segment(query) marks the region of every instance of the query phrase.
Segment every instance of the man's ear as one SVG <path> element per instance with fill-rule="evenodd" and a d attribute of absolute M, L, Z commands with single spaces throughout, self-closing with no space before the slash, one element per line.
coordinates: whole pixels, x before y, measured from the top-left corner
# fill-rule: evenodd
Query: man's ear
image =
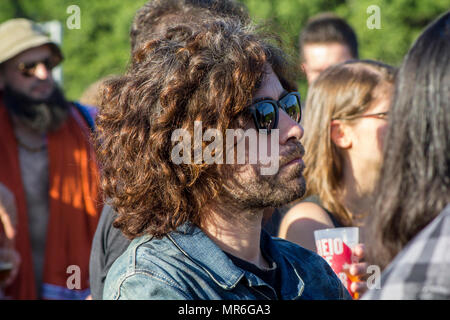
<path fill-rule="evenodd" d="M 308 66 L 304 60 L 300 65 L 304 75 L 305 76 L 307 81 L 308 81 L 308 83 L 310 82 L 309 75 L 309 70 Z"/>
<path fill-rule="evenodd" d="M 302 71 L 306 74 L 307 70 L 307 66 L 305 62 L 301 62 L 300 65 Z"/>
<path fill-rule="evenodd" d="M 345 123 L 339 120 L 333 120 L 332 119 L 330 131 L 331 139 L 336 146 L 342 149 L 348 149 L 352 147 L 351 132 L 350 127 L 345 124 Z"/>

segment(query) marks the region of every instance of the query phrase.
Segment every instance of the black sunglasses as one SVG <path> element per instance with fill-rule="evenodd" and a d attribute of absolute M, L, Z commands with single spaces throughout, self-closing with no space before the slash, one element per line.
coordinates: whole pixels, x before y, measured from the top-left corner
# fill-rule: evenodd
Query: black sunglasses
<path fill-rule="evenodd" d="M 263 129 L 267 130 L 267 134 L 270 134 L 271 130 L 277 128 L 279 117 L 279 108 L 283 109 L 293 120 L 299 123 L 301 119 L 301 100 L 299 92 L 289 92 L 277 101 L 276 100 L 266 99 L 253 103 L 249 108 L 250 113 L 251 112 L 255 125 L 258 130 Z"/>
<path fill-rule="evenodd" d="M 18 68 L 22 75 L 26 77 L 30 77 L 34 76 L 38 65 L 43 64 L 46 68 L 49 72 L 50 71 L 60 63 L 59 59 L 51 58 L 47 58 L 41 61 L 27 62 L 28 63 L 22 62 L 18 64 Z"/>

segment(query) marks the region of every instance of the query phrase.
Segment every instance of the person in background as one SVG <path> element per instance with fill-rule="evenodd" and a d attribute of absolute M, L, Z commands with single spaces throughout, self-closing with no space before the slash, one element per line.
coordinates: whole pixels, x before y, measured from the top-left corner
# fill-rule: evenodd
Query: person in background
<path fill-rule="evenodd" d="M 326 69 L 330 66 L 352 59 L 359 59 L 357 37 L 354 31 L 348 23 L 343 19 L 331 13 L 322 13 L 311 18 L 301 32 L 299 38 L 299 46 L 302 65 L 308 81 L 309 85 Z"/>
<path fill-rule="evenodd" d="M 233 0 L 151 0 L 137 11 L 130 29 L 131 54 L 139 50 L 151 39 L 175 23 L 182 21 L 200 20 L 217 16 L 234 18 L 245 24 L 249 22 L 250 20 L 247 10 L 243 5 Z M 117 214 L 110 205 L 108 200 L 106 200 L 95 235 L 91 251 L 90 264 L 90 281 L 92 296 L 93 299 L 102 299 L 104 282 L 108 272 L 112 264 L 126 249 L 131 241 L 122 233 L 120 229 L 114 227 L 113 222 L 117 218 Z M 96 94 L 101 97 L 104 93 L 100 92 Z"/>
<path fill-rule="evenodd" d="M 89 275 L 88 268 L 90 248 L 101 210 L 101 199 L 98 181 L 99 177 L 95 157 L 89 138 L 95 110 L 67 101 L 52 77 L 51 70 L 63 60 L 61 50 L 35 22 L 25 19 L 12 19 L 0 24 L 0 152 L 2 159 L 0 170 L 0 180 L 14 196 L 18 220 L 15 239 L 15 248 L 20 255 L 21 263 L 17 277 L 5 291 L 6 295 L 14 299 L 83 299 L 89 295 Z M 68 287 L 67 282 L 74 265 L 78 277 L 73 290 Z"/>
<path fill-rule="evenodd" d="M 382 151 L 392 93 L 394 86 L 395 68 L 379 62 L 367 60 L 353 60 L 330 67 L 319 76 L 309 89 L 304 120 L 305 132 L 303 139 L 306 151 L 305 160 L 305 177 L 307 184 L 306 198 L 290 209 L 282 220 L 279 233 L 280 237 L 298 244 L 308 249 L 315 251 L 314 231 L 321 229 L 352 226 L 359 226 L 363 234 L 363 222 L 371 208 L 374 189 L 380 166 L 383 160 Z M 364 275 L 366 264 L 361 262 L 353 265 L 349 270 L 352 275 Z M 363 282 L 353 282 L 351 290 L 360 293 L 365 289 Z M 363 258 L 365 246 L 361 245 L 354 250 L 357 257 Z"/>
<path fill-rule="evenodd" d="M 400 68 L 396 85 L 394 100 L 391 109 L 383 156 L 384 160 L 376 190 L 376 201 L 368 221 L 368 262 L 379 267 L 383 270 L 380 287 L 369 290 L 362 299 L 450 299 L 450 202 L 450 10 L 428 25 L 408 52 Z"/>

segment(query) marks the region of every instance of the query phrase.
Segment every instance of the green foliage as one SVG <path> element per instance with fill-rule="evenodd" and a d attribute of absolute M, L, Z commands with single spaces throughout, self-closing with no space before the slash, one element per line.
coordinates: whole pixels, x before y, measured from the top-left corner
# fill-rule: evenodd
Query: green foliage
<path fill-rule="evenodd" d="M 324 11 L 333 12 L 345 19 L 354 29 L 358 37 L 360 55 L 360 59 L 372 59 L 398 66 L 413 42 L 427 24 L 450 8 L 450 0 L 435 0 L 431 1 L 415 0 L 290 0 L 241 0 L 246 4 L 255 20 L 268 19 L 281 26 L 281 30 L 285 31 L 287 35 L 282 35 L 288 45 L 295 47 L 298 52 L 298 37 L 302 28 L 310 17 Z M 366 10 L 372 5 L 377 5 L 380 9 L 381 29 L 368 29 L 367 21 L 373 13 Z M 307 87 L 305 79 L 299 79 L 300 92 L 304 95 Z"/>
<path fill-rule="evenodd" d="M 78 99 L 82 93 L 90 84 L 107 75 L 123 73 L 129 60 L 130 52 L 129 29 L 135 13 L 147 0 L 27 0 L 26 0 L 0 0 L 0 23 L 15 17 L 25 17 L 40 22 L 55 20 L 61 21 L 63 28 L 63 43 L 62 50 L 65 57 L 63 65 L 63 84 L 66 95 L 71 99 Z M 77 5 L 80 9 L 80 29 L 69 29 L 66 22 L 72 13 L 66 11 L 70 5 Z"/>
<path fill-rule="evenodd" d="M 0 22 L 16 17 L 27 17 L 39 22 L 54 20 L 60 21 L 64 28 L 62 49 L 66 58 L 63 65 L 64 87 L 67 96 L 72 99 L 77 99 L 88 86 L 103 76 L 122 73 L 125 69 L 129 59 L 130 48 L 129 41 L 129 29 L 135 12 L 148 0 L 0 0 Z M 298 50 L 298 36 L 309 17 L 323 11 L 334 12 L 348 21 L 356 31 L 360 45 L 360 58 L 380 60 L 394 65 L 398 65 L 416 37 L 427 24 L 450 7 L 450 0 L 435 0 L 431 1 L 415 0 L 241 0 L 247 7 L 256 22 L 269 21 L 269 27 L 281 37 L 295 54 Z M 81 29 L 69 29 L 65 23 L 71 14 L 66 12 L 69 5 L 79 5 L 81 12 Z M 380 8 L 381 18 L 381 29 L 369 29 L 366 24 L 371 14 L 367 13 L 367 8 L 371 5 L 376 5 Z M 301 94 L 306 92 L 306 83 L 300 79 Z"/>

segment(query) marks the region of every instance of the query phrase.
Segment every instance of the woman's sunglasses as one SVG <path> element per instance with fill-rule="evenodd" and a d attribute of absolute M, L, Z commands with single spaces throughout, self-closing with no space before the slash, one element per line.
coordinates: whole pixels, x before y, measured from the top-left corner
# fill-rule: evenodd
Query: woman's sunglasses
<path fill-rule="evenodd" d="M 389 113 L 387 110 L 386 112 L 382 112 L 369 114 L 364 114 L 351 116 L 338 118 L 334 118 L 331 120 L 353 120 L 361 118 L 375 118 L 379 119 L 386 120 L 388 119 Z"/>
<path fill-rule="evenodd" d="M 249 108 L 253 118 L 255 125 L 258 130 L 263 129 L 267 130 L 267 134 L 270 134 L 271 130 L 277 128 L 279 117 L 279 107 L 283 110 L 295 121 L 299 123 L 301 119 L 301 103 L 300 94 L 297 92 L 290 92 L 277 101 L 276 100 L 266 99 L 253 103 Z"/>
<path fill-rule="evenodd" d="M 38 65 L 43 64 L 48 71 L 50 71 L 60 63 L 59 59 L 49 58 L 47 58 L 41 61 L 27 62 L 28 63 L 22 62 L 18 64 L 18 69 L 22 75 L 26 77 L 30 77 L 34 76 Z"/>

